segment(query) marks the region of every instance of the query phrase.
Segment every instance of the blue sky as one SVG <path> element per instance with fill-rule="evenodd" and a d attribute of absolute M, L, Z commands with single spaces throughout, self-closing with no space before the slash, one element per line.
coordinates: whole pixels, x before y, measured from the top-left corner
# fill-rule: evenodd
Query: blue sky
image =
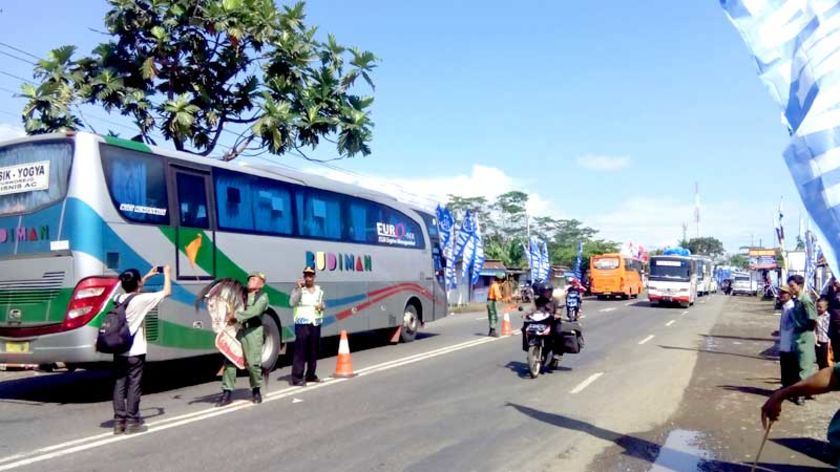
<path fill-rule="evenodd" d="M 534 200 L 533 213 L 580 218 L 613 239 L 660 245 L 677 240 L 683 220 L 691 223 L 694 181 L 700 182 L 702 233 L 722 238 L 730 251 L 761 238 L 766 245 L 772 237 L 771 223 L 780 197 L 784 195 L 788 235 L 796 234 L 801 205 L 781 155 L 788 139 L 777 109 L 758 79 L 746 47 L 716 1 L 676 2 L 666 0 L 563 2 L 442 1 L 408 2 L 358 0 L 352 2 L 320 1 L 308 3 L 308 21 L 337 36 L 340 42 L 371 50 L 383 60 L 375 73 L 374 138 L 372 156 L 340 162 L 338 166 L 363 176 L 347 178 L 375 185 L 387 182 L 433 198 L 449 192 L 491 196 L 511 188 L 529 192 Z M 104 38 L 87 28 L 100 28 L 107 5 L 104 1 L 66 2 L 33 0 L 0 3 L 0 40 L 40 56 L 61 44 L 77 44 L 84 53 Z M 2 89 L 18 89 L 19 81 L 0 74 L 0 130 L 21 125 L 15 117 L 23 103 Z M 31 65 L 0 55 L 0 71 L 29 78 Z M 297 167 L 309 167 L 297 158 L 283 157 L 279 160 Z M 335 171 L 318 169 L 340 178 Z"/>

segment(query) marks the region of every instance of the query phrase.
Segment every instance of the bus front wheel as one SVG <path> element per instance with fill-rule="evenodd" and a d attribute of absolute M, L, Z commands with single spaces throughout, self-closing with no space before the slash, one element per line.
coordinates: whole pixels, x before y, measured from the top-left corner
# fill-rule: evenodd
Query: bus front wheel
<path fill-rule="evenodd" d="M 400 331 L 400 338 L 402 342 L 407 343 L 415 340 L 420 323 L 419 315 L 416 306 L 411 303 L 405 306 L 402 328 Z"/>
<path fill-rule="evenodd" d="M 262 316 L 262 322 L 264 333 L 264 339 L 261 360 L 261 365 L 264 371 L 270 371 L 274 369 L 276 365 L 281 348 L 281 338 L 280 327 L 273 316 L 267 314 Z"/>

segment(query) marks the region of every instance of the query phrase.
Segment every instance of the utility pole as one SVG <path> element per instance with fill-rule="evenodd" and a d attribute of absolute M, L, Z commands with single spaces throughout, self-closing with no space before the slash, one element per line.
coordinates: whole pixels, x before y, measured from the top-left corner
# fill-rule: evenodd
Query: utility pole
<path fill-rule="evenodd" d="M 695 181 L 695 213 L 696 233 L 696 237 L 700 239 L 700 220 L 701 222 L 700 213 L 700 204 L 699 187 L 699 183 Z"/>
<path fill-rule="evenodd" d="M 687 228 L 688 226 L 686 222 L 682 223 L 682 241 L 688 242 L 687 241 Z"/>

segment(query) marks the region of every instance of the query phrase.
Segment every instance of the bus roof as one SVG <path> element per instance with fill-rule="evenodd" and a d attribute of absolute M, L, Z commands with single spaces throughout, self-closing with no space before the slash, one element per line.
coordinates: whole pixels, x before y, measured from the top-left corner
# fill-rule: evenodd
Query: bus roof
<path fill-rule="evenodd" d="M 232 161 L 224 161 L 217 158 L 201 156 L 158 146 L 148 145 L 141 142 L 80 131 L 26 136 L 2 142 L 0 146 L 4 146 L 29 142 L 71 137 L 92 138 L 99 142 L 143 152 L 160 155 L 201 165 L 242 172 L 304 186 L 331 190 L 344 194 L 376 201 L 403 209 L 407 209 L 426 214 L 433 214 L 433 209 L 425 208 L 418 205 L 402 201 L 392 195 L 311 173 L 305 172 L 283 165 L 256 164 L 242 160 Z"/>

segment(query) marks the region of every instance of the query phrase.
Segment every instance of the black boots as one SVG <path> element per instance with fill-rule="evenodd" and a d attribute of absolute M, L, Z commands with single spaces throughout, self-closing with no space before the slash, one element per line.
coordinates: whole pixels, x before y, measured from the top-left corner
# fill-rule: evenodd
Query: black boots
<path fill-rule="evenodd" d="M 126 431 L 126 422 L 123 418 L 123 420 L 116 419 L 114 423 L 114 434 L 117 435 L 124 434 Z"/>
<path fill-rule="evenodd" d="M 215 405 L 217 407 L 223 407 L 228 405 L 232 403 L 231 395 L 231 391 L 227 390 L 223 390 L 223 391 L 221 395 Z"/>
<path fill-rule="evenodd" d="M 256 388 L 252 389 L 252 402 L 255 404 L 261 404 L 263 400 L 261 395 L 260 388 Z"/>

